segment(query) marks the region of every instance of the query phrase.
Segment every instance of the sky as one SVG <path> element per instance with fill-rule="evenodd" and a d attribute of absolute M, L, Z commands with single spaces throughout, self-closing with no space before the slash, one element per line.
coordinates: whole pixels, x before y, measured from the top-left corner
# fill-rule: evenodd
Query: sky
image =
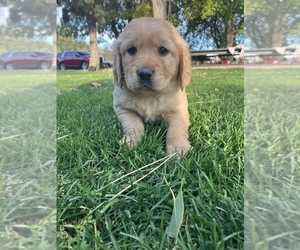
<path fill-rule="evenodd" d="M 0 25 L 4 25 L 6 24 L 6 20 L 7 20 L 9 14 L 8 9 L 7 7 L 0 7 L 0 17 L 1 15 L 0 21 Z"/>

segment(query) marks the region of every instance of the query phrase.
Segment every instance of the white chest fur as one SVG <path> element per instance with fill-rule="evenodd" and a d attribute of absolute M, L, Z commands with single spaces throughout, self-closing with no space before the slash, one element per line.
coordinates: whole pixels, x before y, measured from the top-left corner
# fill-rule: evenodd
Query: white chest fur
<path fill-rule="evenodd" d="M 114 92 L 115 97 L 114 100 L 114 105 L 124 109 L 131 110 L 137 113 L 145 122 L 152 121 L 165 117 L 171 112 L 176 110 L 182 108 L 182 104 L 187 104 L 187 102 L 185 101 L 178 102 L 178 99 L 186 99 L 185 92 L 180 91 L 176 92 L 168 93 L 147 92 L 143 93 L 134 93 L 118 88 L 116 88 Z"/>

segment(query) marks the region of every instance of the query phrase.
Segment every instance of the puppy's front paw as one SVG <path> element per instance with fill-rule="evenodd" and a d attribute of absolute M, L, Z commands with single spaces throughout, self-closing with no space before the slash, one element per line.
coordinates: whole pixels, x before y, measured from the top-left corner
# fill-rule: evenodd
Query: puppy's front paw
<path fill-rule="evenodd" d="M 167 144 L 166 149 L 168 155 L 175 154 L 177 154 L 181 156 L 185 155 L 188 151 L 192 148 L 189 142 L 187 141 L 188 142 L 183 142 L 176 144 L 172 145 L 174 144 Z"/>
<path fill-rule="evenodd" d="M 131 147 L 136 147 L 138 145 L 138 141 L 135 137 L 135 135 L 124 135 L 122 139 L 119 141 L 120 145 L 122 145 L 126 144 Z"/>

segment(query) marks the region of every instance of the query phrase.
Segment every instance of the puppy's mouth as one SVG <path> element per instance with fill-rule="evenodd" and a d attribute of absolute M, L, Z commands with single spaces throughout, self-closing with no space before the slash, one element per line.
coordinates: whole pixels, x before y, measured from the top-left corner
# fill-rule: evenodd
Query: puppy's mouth
<path fill-rule="evenodd" d="M 150 82 L 143 82 L 139 81 L 139 90 L 150 91 L 156 91 L 153 87 L 152 83 Z"/>

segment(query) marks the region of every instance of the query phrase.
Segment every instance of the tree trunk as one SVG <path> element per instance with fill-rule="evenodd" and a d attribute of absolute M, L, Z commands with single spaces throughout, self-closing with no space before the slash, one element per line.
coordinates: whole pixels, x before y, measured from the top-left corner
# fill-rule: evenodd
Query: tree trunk
<path fill-rule="evenodd" d="M 153 12 L 153 16 L 156 18 L 166 19 L 167 18 L 166 11 L 166 0 L 152 0 L 152 6 Z"/>
<path fill-rule="evenodd" d="M 271 41 L 271 46 L 272 48 L 277 47 L 282 47 L 284 38 L 285 36 L 284 28 L 286 20 L 285 16 L 280 18 L 278 18 L 277 22 L 273 24 L 272 30 Z"/>
<path fill-rule="evenodd" d="M 234 36 L 235 38 L 234 29 L 235 25 L 234 27 L 235 20 L 234 17 L 230 17 L 229 20 L 226 25 L 228 26 L 225 28 L 226 32 L 226 48 L 231 47 L 233 47 L 234 43 Z"/>
<path fill-rule="evenodd" d="M 90 51 L 91 57 L 90 59 L 89 70 L 98 70 L 99 68 L 99 52 L 98 45 L 97 34 L 96 21 L 93 15 L 88 15 L 87 18 L 88 25 L 89 31 L 90 47 Z"/>
<path fill-rule="evenodd" d="M 52 69 L 56 69 L 56 65 L 57 61 L 56 63 L 57 47 L 57 31 L 56 26 L 54 27 L 52 27 L 52 31 L 53 47 L 53 52 L 55 56 L 55 57 L 52 63 L 51 67 Z"/>
<path fill-rule="evenodd" d="M 234 19 L 230 18 L 229 22 L 228 23 L 226 29 L 225 27 L 226 33 L 226 48 L 228 48 L 233 47 L 234 41 L 234 27 L 233 29 L 234 25 L 233 26 L 234 22 Z M 230 60 L 230 64 L 234 63 L 233 62 L 233 56 L 228 56 L 229 60 Z"/>
<path fill-rule="evenodd" d="M 234 36 L 234 32 L 231 28 L 230 31 L 229 29 L 226 35 L 226 48 L 231 47 L 233 47 Z"/>
<path fill-rule="evenodd" d="M 271 46 L 272 48 L 277 47 L 282 47 L 283 37 L 283 32 L 279 29 L 276 27 L 273 31 L 271 39 Z"/>

